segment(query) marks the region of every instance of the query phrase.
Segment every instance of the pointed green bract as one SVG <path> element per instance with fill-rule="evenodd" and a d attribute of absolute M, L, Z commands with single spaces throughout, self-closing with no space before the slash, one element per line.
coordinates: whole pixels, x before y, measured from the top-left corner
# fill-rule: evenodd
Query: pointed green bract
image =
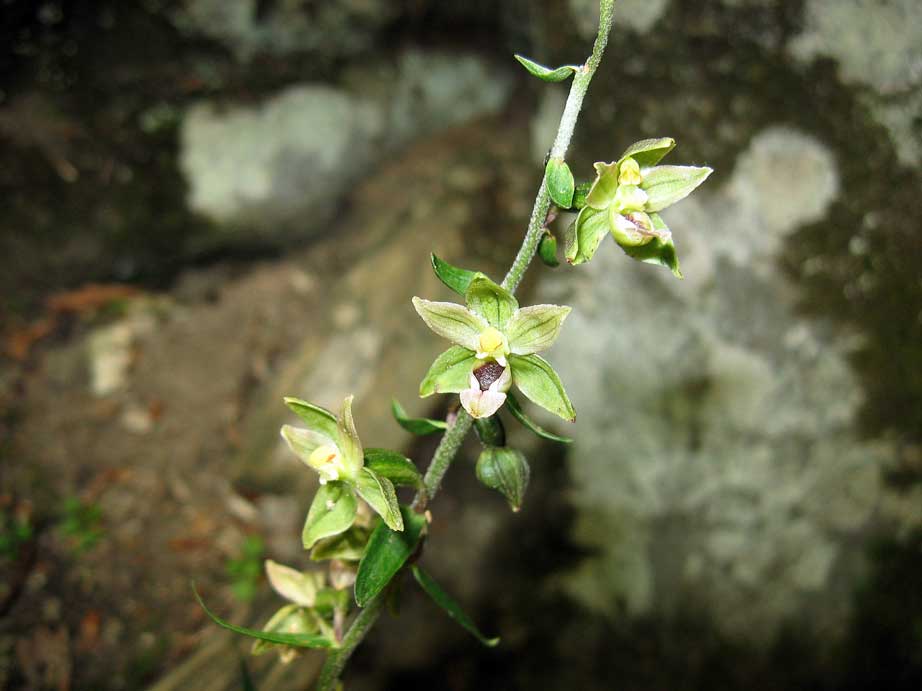
<path fill-rule="evenodd" d="M 683 166 L 658 166 L 645 172 L 644 178 L 641 189 L 647 193 L 648 199 L 644 209 L 649 212 L 659 211 L 685 198 L 708 178 L 713 171 L 707 167 Z"/>
<path fill-rule="evenodd" d="M 545 181 L 551 200 L 554 204 L 563 209 L 567 209 L 571 207 L 575 189 L 575 183 L 573 175 L 565 160 L 551 158 L 546 165 Z"/>
<path fill-rule="evenodd" d="M 320 539 L 341 533 L 348 529 L 354 522 L 357 510 L 357 501 L 351 488 L 343 482 L 328 482 L 318 488 L 308 513 L 302 533 L 302 541 L 305 549 L 309 549 Z"/>
<path fill-rule="evenodd" d="M 531 74 L 546 82 L 554 83 L 564 81 L 579 70 L 579 66 L 570 65 L 566 65 L 556 68 L 549 68 L 516 53 L 513 57 Z"/>
<path fill-rule="evenodd" d="M 422 476 L 417 468 L 410 459 L 396 452 L 384 449 L 370 448 L 365 450 L 365 466 L 379 475 L 389 480 L 396 486 L 410 486 L 418 488 L 422 486 Z"/>
<path fill-rule="evenodd" d="M 334 414 L 326 409 L 294 397 L 284 397 L 284 402 L 299 418 L 305 422 L 312 431 L 318 432 L 328 437 L 331 441 L 336 442 L 338 438 L 337 420 Z"/>
<path fill-rule="evenodd" d="M 469 309 L 484 318 L 492 326 L 501 330 L 518 307 L 518 303 L 512 294 L 485 276 L 481 275 L 472 280 L 465 295 Z M 477 341 L 471 346 L 455 341 L 473 350 L 477 350 L 478 346 Z"/>
<path fill-rule="evenodd" d="M 518 309 L 506 325 L 506 334 L 511 352 L 520 355 L 525 355 L 540 352 L 550 347 L 558 337 L 563 323 L 570 311 L 571 307 L 554 305 L 534 305 Z"/>
<path fill-rule="evenodd" d="M 433 253 L 431 256 L 431 261 L 433 269 L 436 275 L 445 285 L 458 294 L 463 296 L 474 277 L 481 274 L 478 272 L 456 267 L 441 259 Z"/>
<path fill-rule="evenodd" d="M 669 137 L 657 138 L 647 139 L 636 142 L 628 147 L 619 159 L 619 163 L 630 157 L 634 159 L 642 169 L 643 168 L 654 166 L 672 150 L 676 144 L 675 140 Z"/>
<path fill-rule="evenodd" d="M 193 593 L 199 604 L 205 612 L 216 624 L 233 632 L 263 641 L 301 648 L 328 648 L 333 646 L 332 642 L 324 636 L 315 634 L 299 634 L 269 633 L 232 624 L 220 618 L 207 607 L 193 585 Z"/>
<path fill-rule="evenodd" d="M 356 603 L 362 608 L 387 585 L 416 549 L 426 526 L 426 518 L 408 507 L 400 506 L 405 528 L 402 532 L 396 532 L 387 527 L 383 522 L 377 526 L 371 536 L 359 566 L 354 589 Z"/>
<path fill-rule="evenodd" d="M 412 302 L 417 312 L 431 330 L 437 334 L 469 350 L 476 350 L 478 346 L 480 333 L 489 326 L 483 315 L 475 313 L 459 304 L 447 302 L 436 302 L 414 297 Z M 491 283 L 485 276 L 479 276 L 471 282 L 471 287 L 481 280 Z M 472 291 L 469 286 L 468 294 Z"/>
<path fill-rule="evenodd" d="M 435 433 L 447 429 L 447 423 L 442 420 L 437 420 L 425 418 L 413 418 L 409 417 L 404 409 L 396 399 L 392 399 L 392 413 L 399 425 L 412 434 L 420 436 Z"/>
<path fill-rule="evenodd" d="M 460 346 L 453 346 L 441 354 L 431 366 L 420 386 L 420 397 L 426 397 L 435 393 L 458 393 L 465 389 L 469 386 L 470 375 L 476 360 L 476 353 Z"/>
<path fill-rule="evenodd" d="M 546 430 L 528 417 L 517 398 L 511 392 L 507 394 L 507 407 L 511 414 L 524 426 L 538 436 L 549 440 L 567 444 L 572 443 L 573 439 L 568 437 L 557 435 Z"/>
<path fill-rule="evenodd" d="M 457 602 L 446 593 L 431 576 L 418 566 L 414 564 L 411 568 L 414 578 L 424 591 L 432 600 L 436 604 L 461 626 L 483 644 L 488 647 L 495 647 L 500 642 L 499 638 L 488 638 L 483 635 Z"/>
<path fill-rule="evenodd" d="M 388 479 L 380 475 L 368 467 L 364 467 L 356 480 L 356 489 L 359 494 L 384 521 L 392 530 L 402 531 L 404 527 L 394 486 Z"/>
<path fill-rule="evenodd" d="M 602 241 L 610 231 L 609 215 L 607 210 L 598 210 L 586 205 L 580 212 L 575 223 L 574 234 L 574 242 L 567 249 L 567 261 L 574 265 L 585 263 L 591 260 Z"/>
<path fill-rule="evenodd" d="M 354 477 L 363 466 L 363 451 L 361 442 L 357 433 L 352 413 L 353 396 L 350 395 L 344 399 L 338 421 L 339 439 L 339 448 L 342 454 L 344 464 L 349 474 Z"/>
<path fill-rule="evenodd" d="M 481 452 L 476 465 L 476 474 L 479 481 L 486 486 L 503 494 L 513 511 L 518 512 L 522 505 L 530 477 L 530 468 L 524 456 L 520 451 L 507 447 L 487 447 Z"/>
<path fill-rule="evenodd" d="M 519 389 L 529 400 L 568 421 L 575 421 L 576 414 L 558 376 L 549 363 L 539 356 L 534 354 L 522 356 L 510 354 L 509 363 L 512 369 L 514 382 Z"/>

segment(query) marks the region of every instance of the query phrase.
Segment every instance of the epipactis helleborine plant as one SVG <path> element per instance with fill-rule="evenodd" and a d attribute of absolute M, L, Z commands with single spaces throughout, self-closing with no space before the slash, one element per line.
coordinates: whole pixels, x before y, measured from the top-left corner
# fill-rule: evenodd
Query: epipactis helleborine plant
<path fill-rule="evenodd" d="M 462 406 L 474 418 L 488 417 L 496 413 L 506 400 L 506 394 L 513 384 L 534 403 L 567 420 L 575 420 L 575 411 L 555 371 L 538 353 L 550 347 L 558 337 L 561 327 L 572 308 L 558 305 L 538 305 L 521 308 L 512 294 L 482 274 L 476 274 L 465 292 L 466 306 L 448 302 L 435 302 L 414 297 L 412 302 L 419 315 L 434 332 L 456 344 L 436 359 L 420 386 L 420 395 L 425 397 L 435 393 L 459 393 Z"/>

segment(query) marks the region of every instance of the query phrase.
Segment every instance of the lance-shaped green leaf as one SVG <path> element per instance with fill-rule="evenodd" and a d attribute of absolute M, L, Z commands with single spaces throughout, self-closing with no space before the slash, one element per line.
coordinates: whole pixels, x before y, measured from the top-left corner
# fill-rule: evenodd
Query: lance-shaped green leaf
<path fill-rule="evenodd" d="M 658 265 L 667 268 L 678 278 L 683 278 L 672 237 L 668 235 L 666 240 L 655 237 L 647 244 L 635 247 L 622 247 L 624 252 L 638 261 Z M 658 214 L 652 213 L 650 217 L 656 230 L 668 231 L 668 227 Z"/>
<path fill-rule="evenodd" d="M 404 528 L 399 505 L 393 485 L 387 478 L 383 477 L 369 467 L 364 467 L 356 479 L 356 489 L 359 494 L 384 521 L 393 530 L 401 532 Z"/>
<path fill-rule="evenodd" d="M 453 346 L 444 352 L 435 360 L 421 383 L 419 395 L 424 398 L 435 393 L 458 393 L 468 388 L 470 375 L 476 360 L 476 354 L 471 350 L 458 346 Z"/>
<path fill-rule="evenodd" d="M 341 533 L 347 530 L 354 522 L 357 510 L 357 501 L 351 488 L 343 482 L 333 481 L 320 486 L 313 500 L 305 522 L 302 534 L 303 547 L 308 550 L 320 539 Z"/>
<path fill-rule="evenodd" d="M 659 211 L 685 198 L 706 180 L 713 171 L 710 167 L 680 166 L 657 166 L 645 172 L 641 188 L 649 195 L 644 209 L 649 212 Z"/>
<path fill-rule="evenodd" d="M 525 355 L 540 352 L 550 347 L 558 337 L 563 323 L 570 311 L 571 307 L 552 305 L 534 305 L 518 309 L 506 325 L 506 334 L 511 352 L 518 355 Z"/>
<path fill-rule="evenodd" d="M 303 572 L 284 565 L 271 560 L 266 560 L 265 565 L 266 574 L 271 586 L 279 595 L 293 603 L 305 607 L 311 607 L 315 605 L 317 592 L 323 585 L 324 578 L 321 572 Z"/>
<path fill-rule="evenodd" d="M 469 350 L 476 350 L 479 343 L 479 334 L 489 326 L 484 316 L 475 313 L 459 304 L 446 302 L 435 302 L 415 297 L 412 301 L 416 311 L 433 332 Z M 480 280 L 490 281 L 484 277 L 480 276 L 471 281 L 471 287 Z M 469 286 L 468 293 L 472 290 Z"/>
<path fill-rule="evenodd" d="M 618 162 L 612 163 L 596 162 L 594 165 L 597 175 L 586 197 L 586 205 L 595 209 L 601 210 L 609 207 L 614 199 L 619 185 L 619 166 Z"/>
<path fill-rule="evenodd" d="M 272 643 L 302 648 L 328 648 L 333 646 L 332 642 L 324 636 L 315 634 L 299 633 L 295 634 L 289 633 L 267 632 L 234 625 L 220 618 L 207 607 L 193 585 L 193 593 L 199 604 L 212 621 L 224 628 L 252 638 Z"/>
<path fill-rule="evenodd" d="M 575 189 L 575 182 L 574 177 L 567 163 L 561 159 L 552 158 L 547 161 L 545 178 L 548 191 L 552 202 L 560 208 L 567 209 L 571 207 Z"/>
<path fill-rule="evenodd" d="M 480 272 L 468 270 L 454 266 L 447 262 L 441 259 L 433 253 L 431 256 L 431 261 L 433 269 L 437 277 L 448 287 L 459 295 L 464 296 L 471 281 L 475 277 L 481 274 Z"/>
<path fill-rule="evenodd" d="M 422 569 L 417 564 L 411 567 L 414 578 L 427 595 L 444 611 L 463 628 L 487 647 L 495 647 L 500 642 L 499 638 L 488 638 L 482 634 L 473 622 L 465 613 L 457 602 L 452 598 Z"/>
<path fill-rule="evenodd" d="M 469 309 L 486 319 L 489 325 L 501 330 L 518 307 L 518 303 L 512 294 L 485 276 L 481 274 L 472 280 L 465 295 Z M 472 346 L 456 341 L 461 345 L 476 350 L 479 344 L 479 338 Z"/>
<path fill-rule="evenodd" d="M 545 265 L 552 268 L 559 266 L 559 261 L 557 258 L 557 239 L 551 232 L 547 231 L 542 235 L 538 248 L 538 256 Z"/>
<path fill-rule="evenodd" d="M 540 437 L 553 441 L 564 443 L 572 443 L 573 439 L 568 437 L 557 435 L 545 429 L 532 420 L 524 411 L 518 400 L 511 392 L 507 394 L 507 406 L 512 415 L 524 426 Z"/>
<path fill-rule="evenodd" d="M 420 436 L 446 430 L 448 425 L 445 421 L 425 418 L 413 418 L 409 417 L 404 409 L 396 399 L 392 399 L 392 413 L 399 425 L 412 434 Z"/>
<path fill-rule="evenodd" d="M 362 608 L 387 585 L 416 549 L 426 526 L 426 518 L 408 507 L 402 506 L 401 511 L 405 528 L 402 532 L 396 532 L 389 529 L 384 523 L 380 523 L 373 532 L 359 566 L 354 588 L 356 603 Z"/>
<path fill-rule="evenodd" d="M 487 447 L 481 452 L 476 465 L 476 474 L 479 481 L 486 486 L 500 492 L 507 500 L 512 510 L 517 513 L 522 505 L 530 477 L 530 468 L 523 454 L 517 450 L 507 447 Z"/>
<path fill-rule="evenodd" d="M 575 222 L 573 243 L 568 243 L 566 254 L 568 262 L 574 265 L 585 263 L 591 260 L 603 240 L 610 230 L 609 215 L 606 210 L 598 210 L 586 205 L 580 212 Z"/>
<path fill-rule="evenodd" d="M 290 604 L 284 606 L 277 611 L 262 628 L 262 632 L 272 634 L 319 634 L 320 628 L 317 616 L 313 613 L 298 605 Z M 251 651 L 253 655 L 259 655 L 280 645 L 280 644 L 263 640 L 255 640 Z"/>
<path fill-rule="evenodd" d="M 365 466 L 372 470 L 380 476 L 389 480 L 396 486 L 409 486 L 419 488 L 422 483 L 422 476 L 417 468 L 410 459 L 396 452 L 385 449 L 371 448 L 365 450 Z"/>
<path fill-rule="evenodd" d="M 656 165 L 663 158 L 674 148 L 676 144 L 675 140 L 669 137 L 663 138 L 657 138 L 647 139 L 636 142 L 628 147 L 619 159 L 619 164 L 629 157 L 633 158 L 642 169 Z"/>
<path fill-rule="evenodd" d="M 327 436 L 331 442 L 337 442 L 338 436 L 337 419 L 333 413 L 321 407 L 293 397 L 287 397 L 283 399 L 287 406 L 313 430 Z"/>
<path fill-rule="evenodd" d="M 346 561 L 356 561 L 360 560 L 364 552 L 366 544 L 370 535 L 370 530 L 354 525 L 350 529 L 338 535 L 322 539 L 316 542 L 310 554 L 310 560 L 315 561 L 323 561 L 335 559 Z"/>
<path fill-rule="evenodd" d="M 552 83 L 564 81 L 578 71 L 581 67 L 572 65 L 566 65 L 556 68 L 549 68 L 519 54 L 515 54 L 515 59 L 531 74 L 537 77 L 543 81 Z"/>
<path fill-rule="evenodd" d="M 533 355 L 510 355 L 509 362 L 512 369 L 514 383 L 525 396 L 538 405 L 568 421 L 575 421 L 576 413 L 568 397 L 558 376 L 549 363 L 539 356 Z"/>

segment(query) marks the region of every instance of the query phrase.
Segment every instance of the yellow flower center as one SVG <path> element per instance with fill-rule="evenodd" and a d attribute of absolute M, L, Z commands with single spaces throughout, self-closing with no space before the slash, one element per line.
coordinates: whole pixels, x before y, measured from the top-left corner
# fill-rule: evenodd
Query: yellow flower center
<path fill-rule="evenodd" d="M 639 165 L 633 158 L 628 158 L 620 165 L 620 172 L 618 180 L 619 184 L 628 185 L 640 185 L 642 181 L 642 177 Z"/>
<path fill-rule="evenodd" d="M 338 456 L 338 449 L 332 445 L 325 445 L 317 448 L 311 453 L 308 462 L 310 466 L 318 470 L 334 462 Z"/>
<path fill-rule="evenodd" d="M 491 354 L 504 348 L 504 338 L 501 332 L 492 327 L 488 327 L 479 335 L 479 342 L 481 353 Z"/>

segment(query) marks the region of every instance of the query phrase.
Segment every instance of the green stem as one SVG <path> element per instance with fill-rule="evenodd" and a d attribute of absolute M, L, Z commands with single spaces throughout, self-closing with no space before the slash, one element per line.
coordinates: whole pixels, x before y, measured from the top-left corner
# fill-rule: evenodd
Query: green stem
<path fill-rule="evenodd" d="M 550 153 L 551 157 L 563 159 L 569 146 L 588 86 L 599 64 L 607 43 L 612 24 L 614 0 L 601 0 L 600 22 L 592 53 L 584 66 L 574 77 L 555 140 Z M 321 671 L 317 687 L 317 691 L 333 691 L 346 662 L 380 615 L 385 594 L 381 593 L 368 602 L 353 622 L 338 648 L 329 654 Z M 433 499 L 440 487 L 441 481 L 472 425 L 473 420 L 466 411 L 460 410 L 454 423 L 444 434 L 424 476 L 425 491 L 418 493 L 413 506 L 420 509 Z M 542 180 L 529 222 L 527 233 L 512 265 L 501 285 L 511 292 L 515 292 L 534 256 L 542 234 L 550 203 L 546 183 Z"/>

